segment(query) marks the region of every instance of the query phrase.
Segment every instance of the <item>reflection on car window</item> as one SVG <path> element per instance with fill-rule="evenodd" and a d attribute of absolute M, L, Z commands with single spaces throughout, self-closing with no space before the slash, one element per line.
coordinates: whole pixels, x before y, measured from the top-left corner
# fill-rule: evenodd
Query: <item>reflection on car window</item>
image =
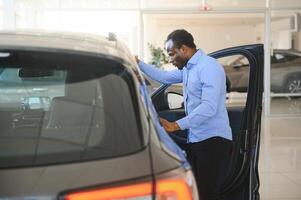
<path fill-rule="evenodd" d="M 223 65 L 226 75 L 227 79 L 227 105 L 230 106 L 235 105 L 240 105 L 244 106 L 246 102 L 248 88 L 249 82 L 249 62 L 248 60 L 245 56 L 241 55 L 231 55 L 233 56 L 229 56 L 223 57 L 218 59 L 219 63 Z"/>

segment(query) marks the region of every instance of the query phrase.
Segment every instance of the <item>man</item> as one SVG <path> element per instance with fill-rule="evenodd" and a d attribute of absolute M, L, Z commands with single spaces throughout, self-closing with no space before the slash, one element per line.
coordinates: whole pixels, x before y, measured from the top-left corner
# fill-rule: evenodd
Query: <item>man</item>
<path fill-rule="evenodd" d="M 170 122 L 164 119 L 160 119 L 161 123 L 167 132 L 171 133 L 178 130 L 188 130 L 187 142 L 189 148 L 187 152 L 187 156 L 196 178 L 200 197 L 205 200 L 213 200 L 220 199 L 220 191 L 222 183 L 226 175 L 227 164 L 232 141 L 232 134 L 225 105 L 226 95 L 226 77 L 223 67 L 213 58 L 206 55 L 201 50 L 197 50 L 192 35 L 185 30 L 176 30 L 169 34 L 165 43 L 165 47 L 170 58 L 170 62 L 178 68 L 171 71 L 164 71 L 140 61 L 136 56 L 136 60 L 141 70 L 152 79 L 165 84 L 183 83 L 183 88 L 184 104 L 186 115 L 187 116 L 174 122 Z"/>

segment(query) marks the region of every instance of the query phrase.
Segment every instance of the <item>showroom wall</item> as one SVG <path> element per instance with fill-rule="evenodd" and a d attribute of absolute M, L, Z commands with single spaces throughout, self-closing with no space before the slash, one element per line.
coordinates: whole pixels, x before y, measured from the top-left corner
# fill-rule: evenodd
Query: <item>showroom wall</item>
<path fill-rule="evenodd" d="M 263 15 L 261 19 L 259 15 L 257 15 L 252 18 L 248 18 L 241 20 L 239 15 L 226 15 L 211 16 L 205 15 L 174 15 L 170 16 L 166 15 L 146 15 L 144 19 L 146 25 L 145 28 L 145 58 L 148 59 L 150 54 L 147 47 L 147 42 L 159 47 L 163 48 L 165 39 L 170 32 L 174 30 L 183 28 L 192 33 L 195 39 L 196 45 L 207 53 L 209 53 L 221 49 L 234 46 L 261 42 L 260 41 L 260 37 L 257 37 L 258 30 L 255 28 L 258 21 L 263 21 Z M 155 30 L 155 35 L 153 30 Z"/>
<path fill-rule="evenodd" d="M 147 43 L 150 43 L 158 47 L 164 48 L 164 41 L 169 33 L 175 29 L 184 28 L 191 32 L 195 37 L 195 41 L 198 47 L 202 48 L 207 53 L 230 46 L 264 42 L 264 16 L 259 14 L 222 14 L 211 16 L 205 14 L 193 15 L 161 15 L 144 15 L 145 31 L 145 50 L 145 58 L 148 59 L 150 54 Z M 294 16 L 298 12 L 291 12 L 293 13 L 288 13 L 284 16 L 279 14 L 272 17 L 271 24 L 271 49 L 292 49 L 301 50 L 301 39 L 300 16 L 298 19 L 299 27 L 295 28 Z"/>

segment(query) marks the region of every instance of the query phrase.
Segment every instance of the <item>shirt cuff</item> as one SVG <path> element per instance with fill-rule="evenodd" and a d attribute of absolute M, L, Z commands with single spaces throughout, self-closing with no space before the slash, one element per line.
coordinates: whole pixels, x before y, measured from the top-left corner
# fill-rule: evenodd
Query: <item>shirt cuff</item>
<path fill-rule="evenodd" d="M 138 65 L 140 69 L 143 71 L 143 69 L 145 68 L 145 65 L 148 65 L 142 61 L 141 60 L 139 61 Z M 147 66 L 146 66 L 147 67 Z"/>
<path fill-rule="evenodd" d="M 184 130 L 189 129 L 189 122 L 188 117 L 185 117 L 181 119 L 176 121 L 176 122 L 179 126 L 181 130 Z"/>

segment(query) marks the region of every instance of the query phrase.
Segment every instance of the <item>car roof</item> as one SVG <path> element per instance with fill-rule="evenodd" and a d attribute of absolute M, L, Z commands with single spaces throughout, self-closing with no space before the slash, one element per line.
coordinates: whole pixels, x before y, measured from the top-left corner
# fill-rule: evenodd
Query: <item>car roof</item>
<path fill-rule="evenodd" d="M 274 49 L 273 52 L 276 53 L 286 53 L 296 55 L 301 56 L 301 52 L 293 49 Z"/>
<path fill-rule="evenodd" d="M 102 55 L 103 56 L 121 59 L 123 62 L 132 63 L 134 62 L 134 59 L 127 47 L 124 44 L 124 43 L 113 37 L 115 36 L 106 37 L 99 35 L 88 34 L 84 33 L 64 32 L 37 31 L 25 31 L 4 31 L 0 32 L 0 48 L 5 49 L 29 50 L 52 51 L 60 51 L 62 50 L 68 52 L 68 51 L 72 52 L 76 51 Z"/>

